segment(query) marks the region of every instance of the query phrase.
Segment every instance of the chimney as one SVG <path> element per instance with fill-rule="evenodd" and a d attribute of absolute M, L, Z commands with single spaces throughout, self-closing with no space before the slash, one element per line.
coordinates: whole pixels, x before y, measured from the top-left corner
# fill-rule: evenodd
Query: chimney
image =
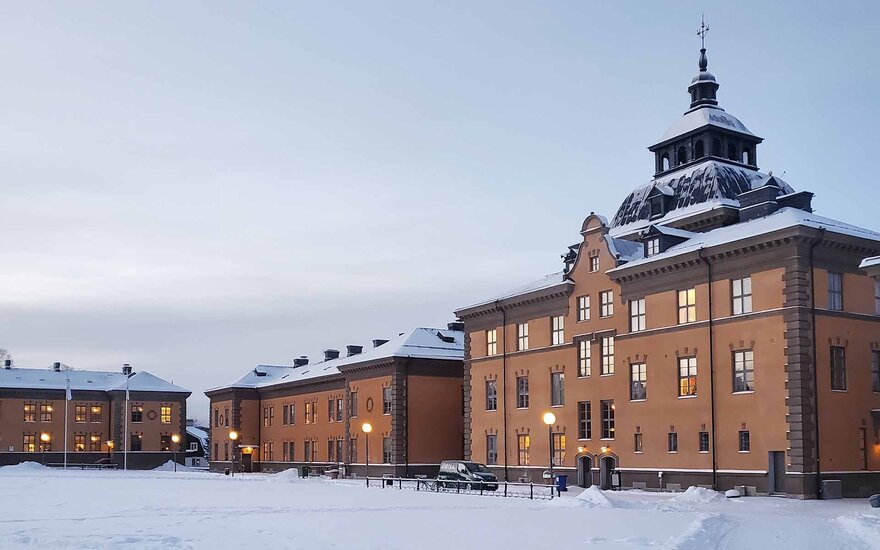
<path fill-rule="evenodd" d="M 363 352 L 363 346 L 355 345 L 347 345 L 346 348 L 348 357 L 359 354 Z"/>
<path fill-rule="evenodd" d="M 456 322 L 452 322 L 448 323 L 447 327 L 449 331 L 463 332 L 465 327 L 465 326 L 464 322 L 458 321 L 454 321 Z"/>
<path fill-rule="evenodd" d="M 6 359 L 4 362 L 4 368 L 7 370 L 11 369 L 12 365 L 12 360 L 10 359 Z"/>
<path fill-rule="evenodd" d="M 374 339 L 372 340 L 373 348 L 376 348 L 388 342 L 388 340 L 384 339 Z"/>
<path fill-rule="evenodd" d="M 738 194 L 737 199 L 740 204 L 739 221 L 743 222 L 769 215 L 777 211 L 779 207 L 777 201 L 777 197 L 781 195 L 782 191 L 775 179 L 770 174 L 763 186 Z"/>
<path fill-rule="evenodd" d="M 324 353 L 324 361 L 329 361 L 334 359 L 338 359 L 340 355 L 340 351 L 333 349 L 325 349 L 323 353 Z"/>
<path fill-rule="evenodd" d="M 293 366 L 296 367 L 301 367 L 306 365 L 310 362 L 307 356 L 301 356 L 299 357 L 294 359 L 293 362 Z"/>
<path fill-rule="evenodd" d="M 125 376 L 131 376 L 132 372 L 132 367 L 127 363 L 123 365 L 122 372 Z"/>
<path fill-rule="evenodd" d="M 61 363 L 59 362 L 55 362 L 53 365 L 53 370 L 56 372 L 60 372 L 61 370 Z"/>

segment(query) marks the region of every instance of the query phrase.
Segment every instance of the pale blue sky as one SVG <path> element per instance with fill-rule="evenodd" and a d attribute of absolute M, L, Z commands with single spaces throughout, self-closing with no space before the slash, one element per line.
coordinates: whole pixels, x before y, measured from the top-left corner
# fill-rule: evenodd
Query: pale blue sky
<path fill-rule="evenodd" d="M 646 149 L 688 108 L 686 88 L 696 70 L 700 11 L 712 27 L 707 42 L 710 69 L 721 83 L 720 104 L 766 140 L 758 153 L 760 168 L 780 174 L 797 189 L 814 191 L 816 212 L 876 230 L 878 104 L 878 2 L 469 2 L 155 3 L 5 3 L 0 12 L 0 241 L 0 347 L 8 347 L 20 366 L 43 367 L 57 360 L 82 368 L 116 368 L 125 361 L 200 392 L 231 381 L 258 362 L 289 363 L 294 356 L 389 336 L 417 325 L 444 325 L 455 308 L 561 267 L 559 255 L 578 238 L 580 223 L 591 210 L 611 216 L 628 191 L 652 177 L 653 159 Z M 192 401 L 193 413 L 204 417 L 204 398 Z"/>

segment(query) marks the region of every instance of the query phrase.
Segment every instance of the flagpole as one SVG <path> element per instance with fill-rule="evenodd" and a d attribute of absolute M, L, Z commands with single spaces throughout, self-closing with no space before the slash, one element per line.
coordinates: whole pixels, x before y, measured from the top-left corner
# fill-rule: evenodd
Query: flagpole
<path fill-rule="evenodd" d="M 66 471 L 68 459 L 67 455 L 68 441 L 68 427 L 69 403 L 72 398 L 72 395 L 70 386 L 69 373 L 66 376 L 66 386 L 65 405 L 64 428 L 64 468 Z"/>
<path fill-rule="evenodd" d="M 128 471 L 127 470 L 128 437 L 128 431 L 127 424 L 128 426 L 129 406 L 129 381 L 130 375 L 126 372 L 126 395 L 125 400 L 124 423 L 124 470 Z"/>

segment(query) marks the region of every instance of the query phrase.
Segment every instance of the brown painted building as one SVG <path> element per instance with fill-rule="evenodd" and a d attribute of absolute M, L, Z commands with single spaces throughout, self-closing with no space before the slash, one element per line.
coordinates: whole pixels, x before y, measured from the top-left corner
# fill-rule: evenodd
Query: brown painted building
<path fill-rule="evenodd" d="M 342 475 L 364 475 L 367 461 L 367 436 L 362 429 L 365 422 L 372 426 L 369 441 L 370 476 L 388 473 L 399 475 L 435 474 L 441 460 L 461 458 L 463 452 L 462 379 L 464 336 L 460 326 L 451 323 L 448 330 L 417 328 L 388 341 L 374 340 L 372 349 L 364 352 L 362 346 L 348 346 L 345 358 L 337 350 L 325 350 L 323 362 L 312 364 L 304 357 L 296 358 L 292 366 L 259 365 L 234 384 L 206 391 L 211 403 L 211 469 L 219 470 L 231 467 L 234 458 L 237 471 L 276 471 L 296 467 L 320 471 L 338 469 Z M 239 436 L 236 442 L 228 437 L 233 430 Z"/>
<path fill-rule="evenodd" d="M 120 372 L 106 372 L 62 369 L 59 362 L 50 369 L 27 369 L 14 367 L 8 359 L 0 371 L 0 465 L 32 461 L 55 465 L 64 463 L 65 415 L 67 436 L 67 464 L 91 464 L 106 458 L 121 467 L 138 468 L 152 468 L 173 459 L 182 461 L 184 456 L 186 407 L 189 391 L 146 372 L 133 372 L 127 364 Z M 172 440 L 175 434 L 181 439 L 176 445 Z M 71 400 L 66 399 L 69 386 Z M 126 389 L 129 397 L 126 404 Z"/>
<path fill-rule="evenodd" d="M 880 254 L 880 234 L 812 214 L 812 193 L 798 192 L 782 179 L 758 171 L 755 149 L 763 141 L 717 104 L 717 80 L 709 73 L 703 49 L 698 73 L 689 87 L 691 107 L 650 150 L 655 156 L 653 179 L 627 195 L 612 221 L 591 213 L 582 224 L 580 241 L 568 249 L 563 270 L 533 283 L 456 311 L 466 325 L 465 457 L 487 462 L 507 479 L 539 479 L 548 466 L 552 445 L 555 467 L 583 485 L 670 489 L 698 485 L 813 498 L 820 492 L 820 480 L 841 480 L 846 495 L 863 495 L 880 491 L 880 286 L 859 267 L 863 258 Z M 547 410 L 556 415 L 549 429 L 541 420 Z"/>

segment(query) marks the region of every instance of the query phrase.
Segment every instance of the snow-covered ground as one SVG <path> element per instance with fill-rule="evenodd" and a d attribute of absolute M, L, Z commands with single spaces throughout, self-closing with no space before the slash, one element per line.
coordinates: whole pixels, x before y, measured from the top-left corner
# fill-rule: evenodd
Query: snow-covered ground
<path fill-rule="evenodd" d="M 227 477 L 193 470 L 140 472 L 56 470 L 29 464 L 0 468 L 0 548 L 311 548 L 413 548 L 426 549 L 599 547 L 613 549 L 651 547 L 689 549 L 728 548 L 880 548 L 880 509 L 870 509 L 865 499 L 821 502 L 754 497 L 731 500 L 699 488 L 675 495 L 638 492 L 610 493 L 593 488 L 548 502 L 364 487 L 359 481 L 299 480 L 284 474 Z"/>

